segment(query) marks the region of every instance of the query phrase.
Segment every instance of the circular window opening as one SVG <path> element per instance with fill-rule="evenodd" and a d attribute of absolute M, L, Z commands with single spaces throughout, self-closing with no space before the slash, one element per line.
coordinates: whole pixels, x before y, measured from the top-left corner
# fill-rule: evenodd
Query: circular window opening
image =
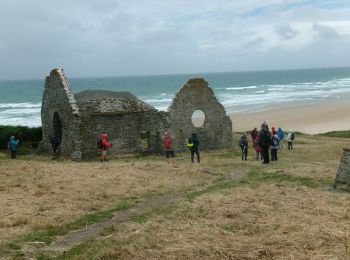
<path fill-rule="evenodd" d="M 202 127 L 205 121 L 206 116 L 204 112 L 201 110 L 197 110 L 193 112 L 192 117 L 192 122 L 195 127 Z"/>

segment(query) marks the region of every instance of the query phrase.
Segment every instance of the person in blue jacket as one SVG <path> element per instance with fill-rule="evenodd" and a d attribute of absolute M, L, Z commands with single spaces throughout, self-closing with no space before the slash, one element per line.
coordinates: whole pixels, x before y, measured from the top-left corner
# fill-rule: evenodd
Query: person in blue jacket
<path fill-rule="evenodd" d="M 17 146 L 19 141 L 14 139 L 16 138 L 13 136 L 11 136 L 8 144 L 8 147 L 11 152 L 11 158 L 13 159 L 17 158 L 16 157 Z"/>
<path fill-rule="evenodd" d="M 280 128 L 282 127 L 279 127 L 277 133 L 277 135 L 279 139 L 279 149 L 282 150 L 284 142 L 284 136 L 285 138 L 284 131 Z"/>

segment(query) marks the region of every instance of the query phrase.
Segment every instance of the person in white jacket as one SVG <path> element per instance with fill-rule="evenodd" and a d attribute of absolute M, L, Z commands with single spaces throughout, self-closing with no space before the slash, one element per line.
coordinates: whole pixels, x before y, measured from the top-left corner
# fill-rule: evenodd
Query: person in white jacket
<path fill-rule="evenodd" d="M 288 150 L 292 150 L 293 148 L 293 142 L 295 137 L 293 132 L 290 130 L 287 137 L 288 146 Z"/>

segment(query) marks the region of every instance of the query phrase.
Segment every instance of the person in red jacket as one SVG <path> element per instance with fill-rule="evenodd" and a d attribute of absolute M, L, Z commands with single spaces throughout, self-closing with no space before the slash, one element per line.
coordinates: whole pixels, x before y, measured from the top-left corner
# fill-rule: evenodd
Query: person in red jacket
<path fill-rule="evenodd" d="M 107 140 L 107 134 L 102 134 L 104 133 L 100 134 L 101 146 L 100 150 L 101 158 L 101 162 L 105 161 L 107 157 L 107 149 L 112 146 L 112 143 L 108 143 Z"/>
<path fill-rule="evenodd" d="M 256 159 L 258 162 L 260 158 L 261 161 L 263 158 L 262 154 L 262 150 L 260 146 L 259 145 L 259 135 L 257 135 L 254 141 L 253 146 L 256 152 Z"/>

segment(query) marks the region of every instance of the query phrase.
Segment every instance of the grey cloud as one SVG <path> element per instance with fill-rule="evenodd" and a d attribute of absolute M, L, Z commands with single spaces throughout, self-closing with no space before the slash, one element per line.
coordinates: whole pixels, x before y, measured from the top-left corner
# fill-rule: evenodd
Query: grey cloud
<path fill-rule="evenodd" d="M 275 29 L 276 33 L 283 39 L 285 40 L 289 40 L 295 38 L 298 34 L 298 32 L 289 25 L 277 25 Z"/>
<path fill-rule="evenodd" d="M 337 39 L 341 37 L 340 36 L 334 28 L 327 26 L 315 24 L 313 25 L 313 29 L 316 33 L 318 38 L 329 40 Z"/>

